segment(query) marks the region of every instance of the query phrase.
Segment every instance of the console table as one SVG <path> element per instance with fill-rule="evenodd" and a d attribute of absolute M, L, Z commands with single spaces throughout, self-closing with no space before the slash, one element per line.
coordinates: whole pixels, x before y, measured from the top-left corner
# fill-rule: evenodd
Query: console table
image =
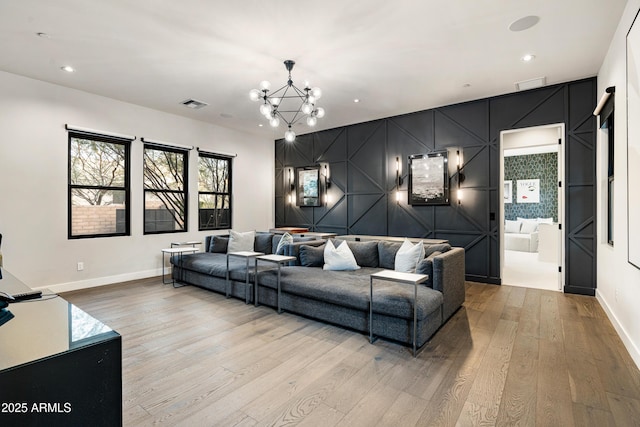
<path fill-rule="evenodd" d="M 249 263 L 250 259 L 254 259 L 254 268 L 254 272 L 257 272 L 257 262 L 255 259 L 258 256 L 265 254 L 261 252 L 247 251 L 239 251 L 235 252 L 231 252 L 227 253 L 226 260 L 226 297 L 229 298 L 230 296 L 230 281 L 229 258 L 232 257 L 238 257 L 246 259 L 245 280 L 245 296 L 246 304 L 249 304 L 250 287 L 249 276 Z"/>
<path fill-rule="evenodd" d="M 255 306 L 258 306 L 258 275 L 257 262 L 262 261 L 277 264 L 277 310 L 278 314 L 282 313 L 280 302 L 281 290 L 281 266 L 290 261 L 295 261 L 296 257 L 290 256 L 271 254 L 266 255 L 261 255 L 256 257 L 256 262 L 254 292 L 255 290 L 254 302 Z"/>
<path fill-rule="evenodd" d="M 416 357 L 417 311 L 417 285 L 427 280 L 429 276 L 427 275 L 394 271 L 392 270 L 384 270 L 370 275 L 370 290 L 369 333 L 370 343 L 374 343 L 373 328 L 373 283 L 374 279 L 414 285 L 413 316 L 413 336 L 412 338 L 413 356 Z"/>
<path fill-rule="evenodd" d="M 82 425 L 103 426 L 122 426 L 122 347 L 120 334 L 58 296 L 47 296 L 45 291 L 43 298 L 11 304 L 3 310 L 11 315 L 0 327 L 0 425 L 35 425 L 58 426 Z M 0 290 L 12 294 L 27 292 L 31 289 L 0 267 Z"/>

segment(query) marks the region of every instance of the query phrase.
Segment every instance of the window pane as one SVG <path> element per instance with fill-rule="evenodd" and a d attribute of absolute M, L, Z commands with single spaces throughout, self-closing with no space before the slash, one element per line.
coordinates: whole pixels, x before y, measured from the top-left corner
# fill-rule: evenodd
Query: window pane
<path fill-rule="evenodd" d="M 71 236 L 92 235 L 122 233 L 126 233 L 126 207 L 125 202 L 126 192 L 124 191 L 85 189 L 76 188 L 71 190 Z"/>
<path fill-rule="evenodd" d="M 219 159 L 201 156 L 199 159 L 199 191 L 207 192 L 229 193 L 229 160 L 225 159 Z"/>
<path fill-rule="evenodd" d="M 145 198 L 144 229 L 146 233 L 169 231 L 183 231 L 185 228 L 185 193 L 174 193 L 145 191 Z"/>
<path fill-rule="evenodd" d="M 230 195 L 225 195 L 199 194 L 199 227 L 201 230 L 208 229 L 221 229 L 230 228 Z"/>
<path fill-rule="evenodd" d="M 184 166 L 185 154 L 181 153 L 154 149 L 150 148 L 144 148 L 144 189 L 171 190 L 184 191 Z"/>
<path fill-rule="evenodd" d="M 71 182 L 72 185 L 85 185 L 109 187 L 125 187 L 125 146 L 122 144 L 111 143 L 77 138 L 72 137 L 70 146 Z"/>

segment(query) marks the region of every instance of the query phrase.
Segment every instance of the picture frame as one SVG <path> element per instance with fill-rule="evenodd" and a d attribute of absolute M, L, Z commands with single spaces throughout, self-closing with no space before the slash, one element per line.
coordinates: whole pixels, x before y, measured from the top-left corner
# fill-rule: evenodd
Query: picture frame
<path fill-rule="evenodd" d="M 296 168 L 296 205 L 300 207 L 314 207 L 321 206 L 320 166 L 308 166 L 306 167 L 300 167 Z"/>
<path fill-rule="evenodd" d="M 527 179 L 525 180 L 517 180 L 517 203 L 540 203 L 540 179 Z"/>
<path fill-rule="evenodd" d="M 448 151 L 440 151 L 424 154 L 417 154 L 409 156 L 408 160 L 409 180 L 408 203 L 413 206 L 428 205 L 449 205 L 449 184 L 448 155 Z"/>
<path fill-rule="evenodd" d="M 503 194 L 503 199 L 504 203 L 512 203 L 513 201 L 513 185 L 512 180 L 506 180 L 504 181 Z"/>

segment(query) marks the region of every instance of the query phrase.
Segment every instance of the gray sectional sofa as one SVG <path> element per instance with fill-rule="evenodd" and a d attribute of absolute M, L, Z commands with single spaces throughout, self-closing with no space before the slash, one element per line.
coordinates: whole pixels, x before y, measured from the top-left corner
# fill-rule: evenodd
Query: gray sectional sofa
<path fill-rule="evenodd" d="M 360 268 L 353 271 L 327 271 L 322 268 L 325 241 L 311 238 L 294 238 L 294 242 L 284 247 L 284 254 L 294 256 L 295 260 L 281 270 L 281 292 L 280 303 L 283 310 L 365 333 L 369 333 L 369 287 L 371 274 L 386 269 L 394 270 L 394 259 L 402 243 L 383 239 L 362 242 L 346 240 Z M 453 248 L 447 244 L 425 244 L 425 258 L 418 264 L 416 272 L 429 275 L 429 281 L 418 286 L 417 305 L 417 347 L 422 346 L 463 303 L 465 296 L 465 273 L 464 248 Z M 374 281 L 374 335 L 409 345 L 412 343 L 414 286 L 383 281 Z M 224 294 L 226 290 L 226 249 L 224 238 L 219 236 L 208 236 L 205 240 L 206 251 L 172 258 L 174 279 Z M 277 270 L 272 263 L 258 264 L 258 304 L 277 307 Z M 230 295 L 244 300 L 246 295 L 245 282 L 245 259 L 229 257 Z M 259 252 L 274 253 L 281 236 L 268 233 L 257 233 L 254 249 Z M 250 284 L 256 277 L 250 268 Z M 253 302 L 253 289 L 249 293 Z"/>

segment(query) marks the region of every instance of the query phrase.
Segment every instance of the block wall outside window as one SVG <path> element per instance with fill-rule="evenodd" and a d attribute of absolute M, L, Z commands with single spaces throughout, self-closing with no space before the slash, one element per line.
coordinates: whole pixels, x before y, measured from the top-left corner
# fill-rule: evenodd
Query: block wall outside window
<path fill-rule="evenodd" d="M 130 181 L 129 174 L 130 152 L 130 141 L 106 136 L 69 132 L 69 180 L 68 201 L 69 211 L 68 238 L 120 236 L 130 234 L 129 217 L 129 203 Z"/>

